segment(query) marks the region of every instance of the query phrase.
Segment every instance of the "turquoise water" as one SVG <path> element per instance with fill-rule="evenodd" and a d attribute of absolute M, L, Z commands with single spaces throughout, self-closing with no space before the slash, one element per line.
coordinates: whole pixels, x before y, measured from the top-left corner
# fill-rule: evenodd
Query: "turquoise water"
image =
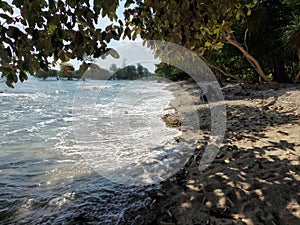
<path fill-rule="evenodd" d="M 167 128 L 160 117 L 167 112 L 165 108 L 173 97 L 172 93 L 165 89 L 166 84 L 153 81 L 89 81 L 84 83 L 72 81 L 39 81 L 31 77 L 30 80 L 22 84 L 18 84 L 14 90 L 7 88 L 3 82 L 0 86 L 0 107 L 1 111 L 0 128 L 0 224 L 107 224 L 119 224 L 123 219 L 124 213 L 129 210 L 134 210 L 147 204 L 149 200 L 148 193 L 158 182 L 171 174 L 173 170 L 168 173 L 160 168 L 153 170 L 156 164 L 171 151 L 178 151 L 174 146 L 174 136 L 178 135 L 178 130 Z"/>

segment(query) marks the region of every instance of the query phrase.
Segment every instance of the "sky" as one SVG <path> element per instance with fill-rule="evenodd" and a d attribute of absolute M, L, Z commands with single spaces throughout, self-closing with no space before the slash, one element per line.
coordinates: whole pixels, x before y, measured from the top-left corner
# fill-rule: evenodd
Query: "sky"
<path fill-rule="evenodd" d="M 127 40 L 117 43 L 114 49 L 117 51 L 120 56 L 119 60 L 112 57 L 113 56 L 109 56 L 104 60 L 100 59 L 102 58 L 97 59 L 95 63 L 101 67 L 102 68 L 109 68 L 111 64 L 116 64 L 119 68 L 123 66 L 124 65 L 134 65 L 138 63 L 149 69 L 150 72 L 154 72 L 155 68 L 155 64 L 157 64 L 161 61 L 157 59 L 154 59 L 153 53 L 154 52 L 145 46 L 143 46 L 142 40 L 132 41 L 125 41 Z"/>

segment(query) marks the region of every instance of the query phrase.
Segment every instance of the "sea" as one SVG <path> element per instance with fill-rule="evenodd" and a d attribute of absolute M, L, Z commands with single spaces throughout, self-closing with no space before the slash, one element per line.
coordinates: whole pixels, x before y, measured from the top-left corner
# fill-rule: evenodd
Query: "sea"
<path fill-rule="evenodd" d="M 149 204 L 151 192 L 159 187 L 159 183 L 172 175 L 186 162 L 183 156 L 187 148 L 182 143 L 178 144 L 176 138 L 181 134 L 177 129 L 167 127 L 161 116 L 174 111 L 168 107 L 170 102 L 174 97 L 172 92 L 167 89 L 168 83 L 151 80 L 121 81 L 112 80 L 106 81 L 95 80 L 81 81 L 41 81 L 31 76 L 27 82 L 16 84 L 14 89 L 8 88 L 3 81 L 0 85 L 0 224 L 121 224 L 125 220 L 124 215 L 129 211 L 134 211 Z"/>

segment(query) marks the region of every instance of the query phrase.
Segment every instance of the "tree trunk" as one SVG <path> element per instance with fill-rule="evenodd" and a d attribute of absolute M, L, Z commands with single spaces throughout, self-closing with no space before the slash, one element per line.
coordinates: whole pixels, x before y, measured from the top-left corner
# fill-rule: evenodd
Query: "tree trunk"
<path fill-rule="evenodd" d="M 294 83 L 297 83 L 299 81 L 300 77 L 300 70 L 295 78 Z M 299 61 L 300 63 L 300 44 L 297 45 L 297 50 Z"/>
<path fill-rule="evenodd" d="M 299 81 L 300 77 L 300 71 L 299 71 L 295 78 L 294 83 L 297 83 Z"/>
<path fill-rule="evenodd" d="M 274 70 L 273 75 L 274 81 L 281 83 L 286 83 L 290 82 L 290 79 L 286 71 L 284 63 L 282 59 L 280 58 L 275 58 L 273 62 L 273 66 Z"/>
<path fill-rule="evenodd" d="M 246 58 L 250 61 L 254 68 L 262 79 L 269 83 L 270 83 L 270 79 L 266 76 L 257 60 L 249 53 L 236 41 L 232 38 L 231 38 L 227 40 L 227 42 L 240 50 Z"/>
<path fill-rule="evenodd" d="M 232 78 L 240 82 L 241 83 L 245 82 L 240 78 L 237 76 L 235 76 L 229 73 L 226 73 L 225 71 L 218 67 L 212 64 L 205 60 L 205 63 L 212 69 L 214 69 L 222 73 L 224 76 Z"/>

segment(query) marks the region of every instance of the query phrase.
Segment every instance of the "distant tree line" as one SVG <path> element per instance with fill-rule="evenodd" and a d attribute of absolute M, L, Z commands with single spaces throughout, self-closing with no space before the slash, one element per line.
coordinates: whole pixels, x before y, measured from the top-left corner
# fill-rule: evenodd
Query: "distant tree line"
<path fill-rule="evenodd" d="M 58 80 L 61 78 L 66 78 L 64 79 L 72 80 L 73 78 L 78 79 L 82 78 L 82 74 L 79 70 L 75 70 L 73 66 L 72 65 L 64 64 L 66 65 L 61 65 L 61 69 L 59 70 L 52 69 L 46 70 L 39 70 L 34 76 L 38 77 L 37 78 L 45 80 L 50 77 L 52 78 L 54 77 Z"/>
<path fill-rule="evenodd" d="M 124 80 L 133 80 L 145 77 L 153 76 L 153 74 L 145 67 L 138 63 L 135 67 L 135 65 L 130 65 L 122 67 L 124 68 L 119 68 L 114 64 L 113 63 L 110 67 L 110 70 L 112 74 L 111 79 Z"/>
<path fill-rule="evenodd" d="M 119 68 L 114 64 L 111 65 L 109 70 L 104 69 L 95 64 L 91 63 L 85 63 L 86 65 L 83 64 L 85 68 L 80 68 L 76 71 L 72 65 L 65 64 L 61 66 L 60 70 L 51 69 L 46 71 L 47 70 L 40 70 L 34 75 L 38 78 L 46 80 L 48 78 L 55 78 L 59 80 L 61 78 L 70 80 L 77 79 L 84 79 L 101 80 L 105 79 L 114 80 L 133 80 L 145 77 L 154 76 L 146 67 L 144 67 L 140 64 L 134 65 L 130 65 Z"/>

